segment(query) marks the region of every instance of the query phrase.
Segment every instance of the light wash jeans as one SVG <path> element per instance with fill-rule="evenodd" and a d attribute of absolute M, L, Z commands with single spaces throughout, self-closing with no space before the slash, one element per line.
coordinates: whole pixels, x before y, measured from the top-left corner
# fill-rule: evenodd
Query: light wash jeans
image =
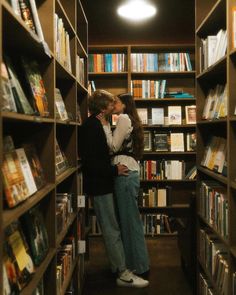
<path fill-rule="evenodd" d="M 112 272 L 123 272 L 126 268 L 125 257 L 123 245 L 121 237 L 120 229 L 117 220 L 114 205 L 114 199 L 112 193 L 104 195 L 96 196 L 94 198 L 94 208 L 97 219 L 101 229 L 108 258 L 110 262 Z"/>
<path fill-rule="evenodd" d="M 121 233 L 125 254 L 126 265 L 129 269 L 134 271 L 138 274 L 144 273 L 149 270 L 149 258 L 145 239 L 143 229 L 143 225 L 141 220 L 137 202 L 137 200 L 140 184 L 139 175 L 137 171 L 130 171 L 128 176 L 117 176 L 115 179 L 115 200 L 117 204 L 120 226 Z"/>

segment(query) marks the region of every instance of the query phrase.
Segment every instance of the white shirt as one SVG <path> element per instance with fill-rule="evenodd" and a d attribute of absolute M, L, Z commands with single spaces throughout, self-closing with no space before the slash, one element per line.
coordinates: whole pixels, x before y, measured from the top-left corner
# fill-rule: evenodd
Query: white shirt
<path fill-rule="evenodd" d="M 122 145 L 123 141 L 129 137 L 133 129 L 130 118 L 129 118 L 127 114 L 120 114 L 117 121 L 116 127 L 113 133 L 112 133 L 110 124 L 102 126 L 106 135 L 107 141 L 107 143 L 110 149 L 111 153 L 115 153 L 119 151 Z M 125 155 L 116 155 L 113 159 L 113 164 L 122 164 L 126 166 L 130 170 L 135 171 L 139 171 L 139 165 L 136 160 L 132 157 Z"/>

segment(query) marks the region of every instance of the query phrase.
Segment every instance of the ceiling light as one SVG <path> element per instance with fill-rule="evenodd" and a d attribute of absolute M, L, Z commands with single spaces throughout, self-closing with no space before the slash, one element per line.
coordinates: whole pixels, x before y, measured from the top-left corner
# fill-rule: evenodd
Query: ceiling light
<path fill-rule="evenodd" d="M 149 18 L 155 15 L 156 13 L 156 8 L 152 5 L 146 1 L 142 0 L 132 0 L 119 7 L 117 11 L 120 16 L 133 21 L 141 21 L 147 18 Z"/>

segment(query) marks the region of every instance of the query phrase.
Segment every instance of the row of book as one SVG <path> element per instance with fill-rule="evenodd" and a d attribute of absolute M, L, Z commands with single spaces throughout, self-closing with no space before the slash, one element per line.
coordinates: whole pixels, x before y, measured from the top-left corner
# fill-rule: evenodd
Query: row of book
<path fill-rule="evenodd" d="M 57 234 L 59 234 L 63 229 L 68 222 L 72 213 L 74 212 L 74 203 L 75 195 L 71 193 L 57 193 L 56 196 L 56 222 Z"/>
<path fill-rule="evenodd" d="M 22 18 L 25 24 L 33 34 L 36 34 L 40 42 L 42 42 L 45 53 L 50 56 L 50 54 L 48 46 L 46 42 L 45 41 L 43 32 L 42 28 L 37 9 L 36 2 L 35 0 L 7 0 L 12 7 L 15 14 Z"/>
<path fill-rule="evenodd" d="M 153 236 L 166 233 L 173 233 L 168 216 L 164 214 L 141 214 L 141 218 L 143 223 L 143 230 L 145 235 L 151 235 Z M 91 215 L 90 218 L 91 230 L 90 234 L 93 235 L 101 235 L 101 231 L 98 222 L 97 224 L 97 219 L 95 215 Z"/>
<path fill-rule="evenodd" d="M 155 236 L 161 234 L 165 234 L 169 233 L 169 234 L 173 233 L 173 230 L 171 229 L 170 220 L 169 216 L 168 216 L 164 214 L 141 214 L 141 218 L 143 223 L 143 226 L 144 234 L 147 235 Z"/>
<path fill-rule="evenodd" d="M 206 229 L 200 229 L 199 236 L 199 257 L 204 266 L 209 272 L 220 294 L 228 294 L 228 271 L 229 273 L 228 260 L 227 250 L 224 244 L 219 240 L 217 236 Z"/>
<path fill-rule="evenodd" d="M 124 72 L 126 69 L 126 55 L 122 53 L 108 53 L 104 54 L 89 54 L 88 60 L 89 62 L 89 72 L 93 73 L 94 72 L 99 72 L 97 73 L 104 72 Z"/>
<path fill-rule="evenodd" d="M 211 89 L 210 90 L 206 98 L 202 115 L 202 119 L 210 120 L 224 118 L 227 116 L 227 111 L 228 113 L 227 106 L 227 85 L 223 85 L 217 84 L 215 88 Z"/>
<path fill-rule="evenodd" d="M 185 133 L 181 132 L 163 132 L 144 130 L 144 151 L 154 151 L 158 152 L 165 151 L 177 152 L 194 151 L 196 150 L 196 134 L 194 131 L 193 133 L 189 132 Z"/>
<path fill-rule="evenodd" d="M 208 38 L 202 39 L 200 41 L 201 43 L 199 47 L 199 56 L 200 72 L 204 71 L 206 69 L 215 63 L 224 56 L 225 56 L 227 47 L 227 31 L 222 29 L 218 31 L 216 35 L 210 35 L 206 37 Z"/>
<path fill-rule="evenodd" d="M 213 171 L 224 175 L 225 176 L 227 175 L 226 154 L 227 150 L 226 139 L 222 137 L 214 136 L 212 136 L 208 142 L 207 146 L 206 146 L 202 161 L 201 160 L 201 165 Z"/>
<path fill-rule="evenodd" d="M 140 119 L 143 125 L 173 125 L 192 124 L 196 124 L 196 106 L 194 105 L 186 105 L 183 111 L 181 106 L 169 106 L 166 108 L 162 108 L 164 107 L 158 108 L 154 107 L 150 109 L 146 108 L 137 108 L 137 111 Z M 182 116 L 185 115 L 185 117 Z"/>
<path fill-rule="evenodd" d="M 14 222 L 5 229 L 5 237 L 6 239 L 3 246 L 3 276 L 4 274 L 3 282 L 4 294 L 8 295 L 15 294 L 20 294 L 20 292 L 26 285 L 29 282 L 33 275 L 37 266 L 39 266 L 44 259 L 49 249 L 48 235 L 43 215 L 39 205 L 30 209 L 21 217 L 19 221 Z"/>
<path fill-rule="evenodd" d="M 61 64 L 70 72 L 72 72 L 71 62 L 70 43 L 70 38 L 69 34 L 65 29 L 63 21 L 62 17 L 61 19 L 55 12 L 54 17 L 54 21 L 55 25 L 54 29 L 55 43 L 55 47 L 56 57 Z"/>
<path fill-rule="evenodd" d="M 76 253 L 75 238 L 73 235 L 68 235 L 63 241 L 60 248 L 58 249 L 57 254 L 56 282 L 57 284 L 57 294 L 61 294 L 64 282 L 70 272 L 71 268 L 72 270 L 73 263 L 76 257 Z"/>
<path fill-rule="evenodd" d="M 160 72 L 164 71 L 165 72 L 192 71 L 192 67 L 189 53 L 179 52 L 181 53 L 131 53 L 131 71 L 136 72 Z"/>
<path fill-rule="evenodd" d="M 200 187 L 199 209 L 199 213 L 207 222 L 211 226 L 223 237 L 227 239 L 229 235 L 228 216 L 228 201 L 226 197 L 226 189 L 219 184 L 219 183 L 215 181 L 206 180 L 201 182 Z"/>
<path fill-rule="evenodd" d="M 162 188 L 154 187 L 150 188 L 146 191 L 145 192 L 143 188 L 140 188 L 138 198 L 138 203 L 139 207 L 163 207 L 170 206 L 171 202 L 172 187 L 170 186 L 166 186 L 166 188 Z"/>
<path fill-rule="evenodd" d="M 141 161 L 140 164 L 140 179 L 143 180 L 173 180 L 194 179 L 196 176 L 196 167 L 193 167 L 189 168 L 189 166 L 193 164 L 191 163 L 185 162 L 184 160 L 180 161 L 181 160 L 166 160 L 163 159 L 159 160 L 149 160 Z"/>
<path fill-rule="evenodd" d="M 166 89 L 166 80 L 132 80 L 131 83 L 131 92 L 135 99 L 137 99 L 144 98 L 142 99 L 151 98 L 164 98 L 164 96 Z"/>
<path fill-rule="evenodd" d="M 19 59 L 12 60 L 9 56 L 4 56 L 3 59 L 4 61 L 1 65 L 1 73 L 2 81 L 1 90 L 3 99 L 2 108 L 3 111 L 9 111 L 21 113 L 31 115 L 39 115 L 43 117 L 49 117 L 49 112 L 47 96 L 43 81 L 42 76 L 39 69 L 38 63 L 34 60 L 28 58 L 22 55 Z"/>

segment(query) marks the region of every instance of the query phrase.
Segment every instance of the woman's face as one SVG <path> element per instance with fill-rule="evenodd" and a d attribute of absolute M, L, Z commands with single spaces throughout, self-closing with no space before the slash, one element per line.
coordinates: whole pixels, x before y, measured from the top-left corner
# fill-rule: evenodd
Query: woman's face
<path fill-rule="evenodd" d="M 125 104 L 123 104 L 121 100 L 117 97 L 115 100 L 113 113 L 115 114 L 119 114 L 123 113 L 123 112 L 125 108 Z"/>

